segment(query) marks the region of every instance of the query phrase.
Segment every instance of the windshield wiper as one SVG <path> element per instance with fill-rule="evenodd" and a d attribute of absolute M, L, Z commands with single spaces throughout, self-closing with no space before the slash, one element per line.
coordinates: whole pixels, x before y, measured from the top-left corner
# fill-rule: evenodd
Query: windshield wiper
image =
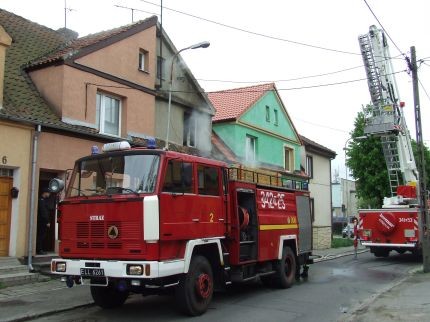
<path fill-rule="evenodd" d="M 134 190 L 129 188 L 117 187 L 107 187 L 106 190 L 107 194 L 114 194 L 111 192 L 116 192 L 116 191 L 120 192 L 124 192 L 124 191 L 133 193 L 134 194 L 138 196 L 141 195 L 136 191 Z"/>

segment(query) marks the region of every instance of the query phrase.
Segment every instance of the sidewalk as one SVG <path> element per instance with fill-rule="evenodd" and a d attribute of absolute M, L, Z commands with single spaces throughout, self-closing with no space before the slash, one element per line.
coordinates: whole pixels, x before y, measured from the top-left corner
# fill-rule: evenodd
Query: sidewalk
<path fill-rule="evenodd" d="M 36 318 L 70 310 L 80 307 L 94 305 L 88 286 L 75 286 L 70 289 L 57 278 L 46 282 L 30 284 L 0 289 L 0 322 L 19 321 L 25 321 Z M 428 306 L 428 297 L 430 293 L 430 275 L 416 272 L 407 277 L 394 286 L 375 298 L 370 299 L 355 311 L 344 317 L 339 321 L 363 322 L 372 321 L 428 321 L 430 316 L 430 306 Z M 354 256 L 354 247 L 345 247 L 336 249 L 318 250 L 313 251 L 316 256 L 315 263 L 344 256 Z M 359 253 L 369 251 L 359 246 Z"/>

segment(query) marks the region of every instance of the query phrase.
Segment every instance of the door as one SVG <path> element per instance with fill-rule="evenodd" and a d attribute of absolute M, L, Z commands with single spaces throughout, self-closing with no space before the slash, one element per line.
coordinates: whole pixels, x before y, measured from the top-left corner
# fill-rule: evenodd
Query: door
<path fill-rule="evenodd" d="M 11 197 L 10 192 L 12 185 L 13 179 L 8 177 L 0 177 L 0 256 L 8 256 L 9 252 L 10 225 L 11 213 Z"/>

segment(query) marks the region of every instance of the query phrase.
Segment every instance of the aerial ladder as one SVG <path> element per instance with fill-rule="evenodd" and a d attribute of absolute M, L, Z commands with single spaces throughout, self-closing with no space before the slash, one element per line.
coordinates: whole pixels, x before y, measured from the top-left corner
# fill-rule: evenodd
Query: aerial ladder
<path fill-rule="evenodd" d="M 371 25 L 369 33 L 359 36 L 358 40 L 367 76 L 371 102 L 365 109 L 365 121 L 364 134 L 379 137 L 388 172 L 391 196 L 385 198 L 381 209 L 360 209 L 357 227 L 357 234 L 362 245 L 368 247 L 376 257 L 387 257 L 392 249 L 400 253 L 408 251 L 419 255 L 422 251 L 423 231 L 420 227 L 419 210 L 419 204 L 417 196 L 418 173 L 411 145 L 411 140 L 403 112 L 404 103 L 400 100 L 387 40 L 383 31 Z"/>
<path fill-rule="evenodd" d="M 359 43 L 368 81 L 368 85 L 372 103 L 365 110 L 365 119 L 366 121 L 364 131 L 365 135 L 372 135 L 380 137 L 383 152 L 388 172 L 391 196 L 384 199 L 384 207 L 398 204 L 404 201 L 399 200 L 398 191 L 398 186 L 416 186 L 418 178 L 417 169 L 411 146 L 411 140 L 404 116 L 403 111 L 404 104 L 400 100 L 387 40 L 382 30 L 376 28 L 376 26 L 369 27 L 369 33 L 359 36 Z"/>

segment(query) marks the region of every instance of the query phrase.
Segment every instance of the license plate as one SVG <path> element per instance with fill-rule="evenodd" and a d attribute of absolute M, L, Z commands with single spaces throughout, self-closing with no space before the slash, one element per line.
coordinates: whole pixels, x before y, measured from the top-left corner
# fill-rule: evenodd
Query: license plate
<path fill-rule="evenodd" d="M 80 268 L 80 272 L 81 276 L 99 277 L 103 277 L 105 275 L 104 273 L 104 269 L 96 268 Z"/>

